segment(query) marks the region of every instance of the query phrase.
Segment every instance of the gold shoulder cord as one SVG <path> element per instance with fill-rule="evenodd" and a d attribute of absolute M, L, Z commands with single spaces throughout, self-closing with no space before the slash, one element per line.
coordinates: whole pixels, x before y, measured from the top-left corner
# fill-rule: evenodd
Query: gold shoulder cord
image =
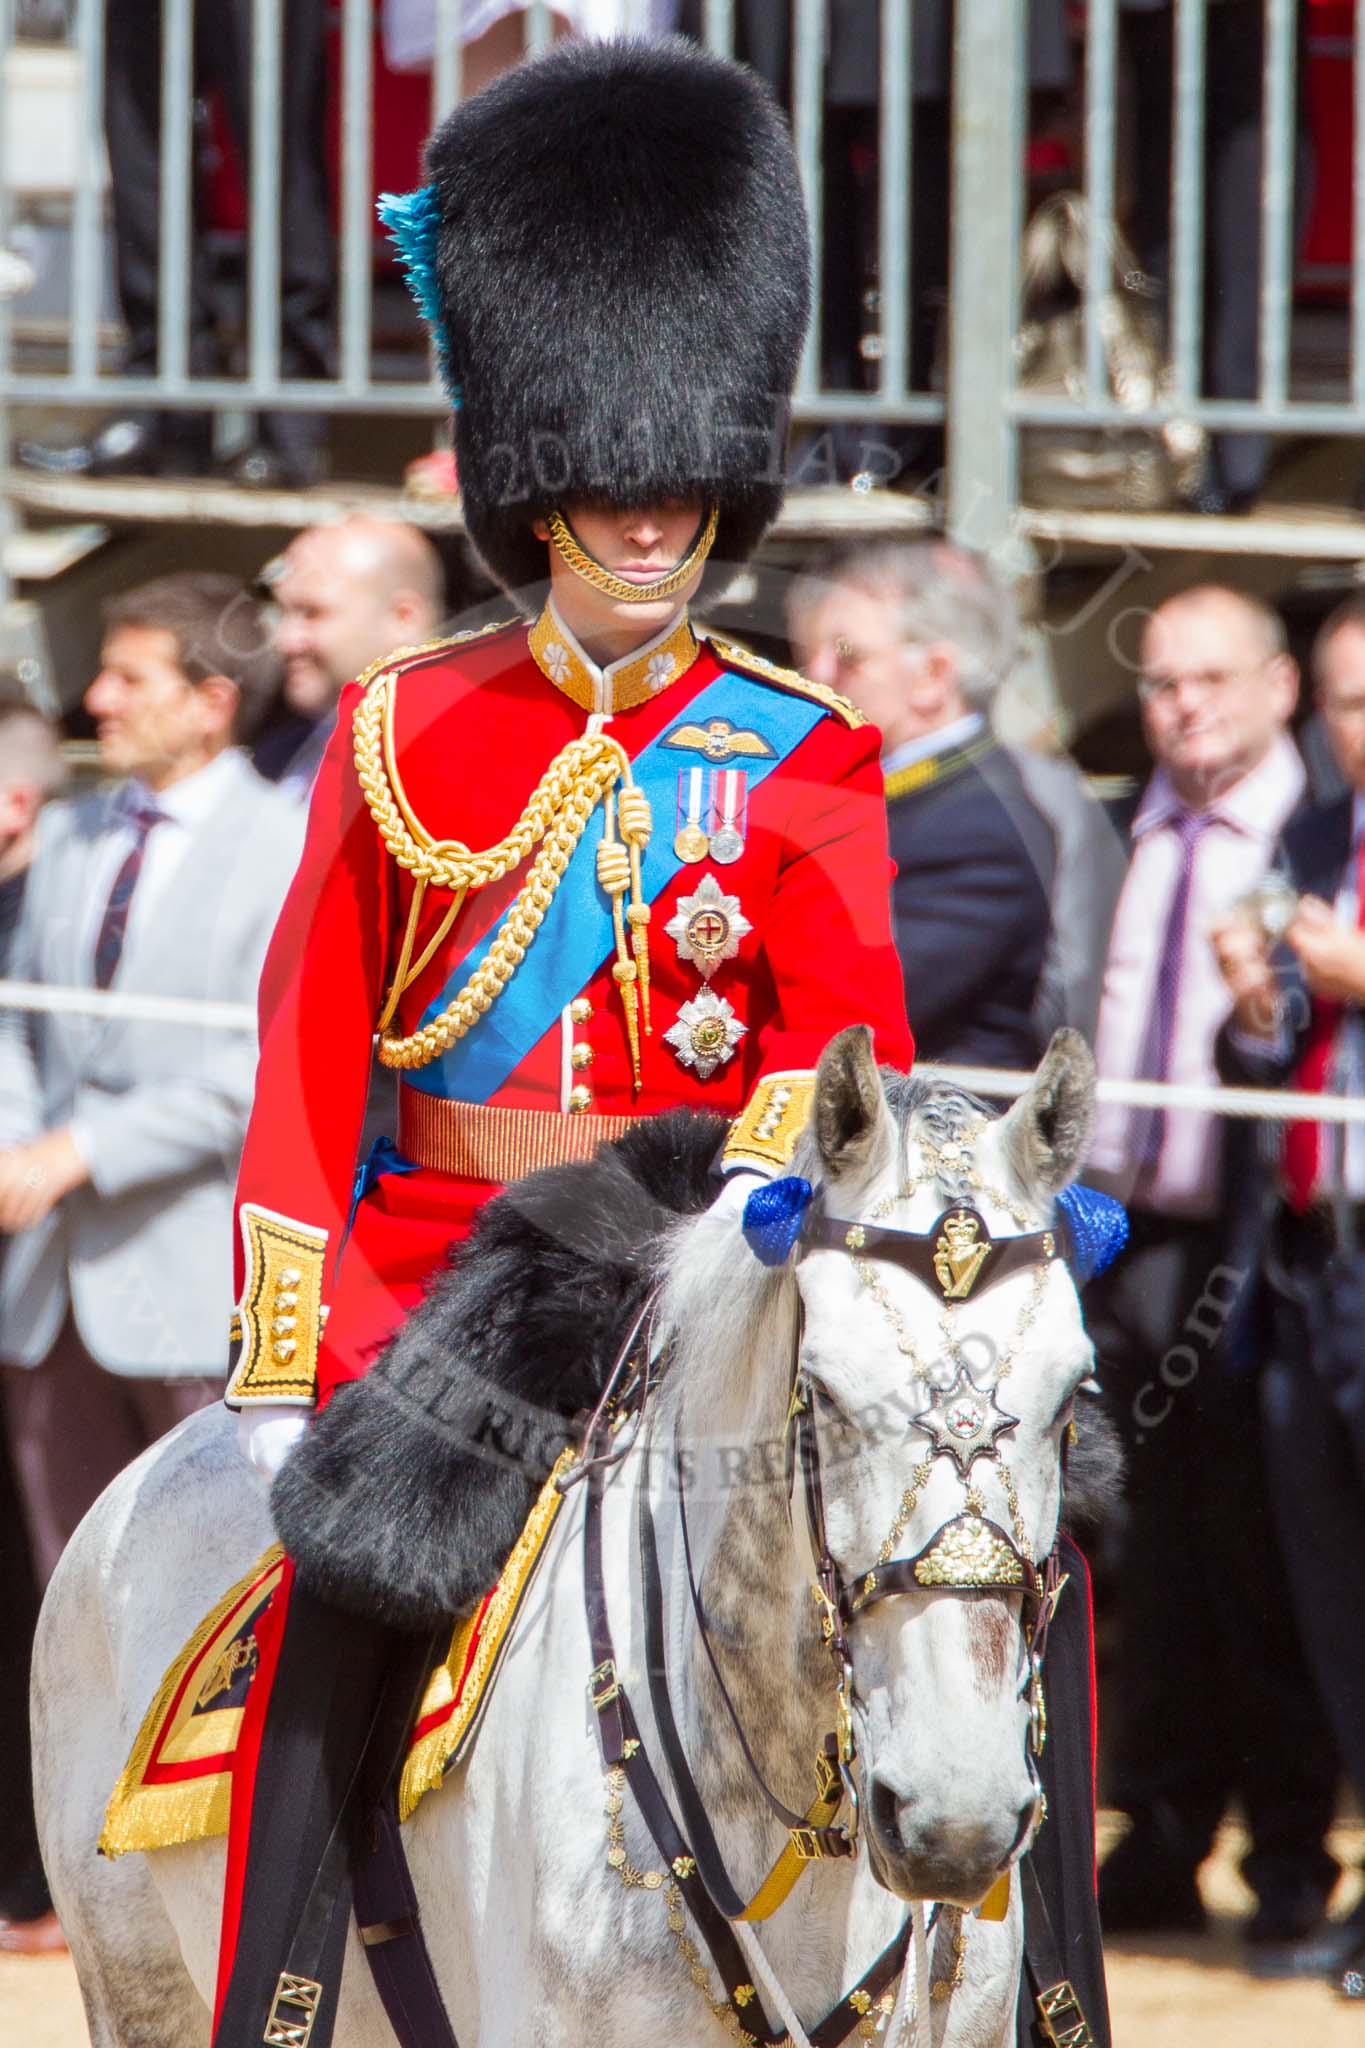
<path fill-rule="evenodd" d="M 640 1029 L 649 1034 L 648 905 L 642 900 L 640 858 L 652 831 L 648 800 L 634 784 L 629 758 L 618 742 L 599 734 L 573 741 L 552 760 L 511 832 L 497 845 L 478 853 L 456 840 L 435 840 L 422 828 L 407 799 L 395 757 L 393 723 L 396 675 L 391 670 L 373 677 L 355 713 L 354 754 L 359 782 L 383 842 L 398 865 L 414 876 L 415 888 L 397 966 L 378 1021 L 379 1057 L 384 1065 L 408 1071 L 425 1066 L 455 1045 L 496 1001 L 526 955 L 596 805 L 607 802 L 620 781 L 620 795 L 608 804 L 605 831 L 597 856 L 598 883 L 611 899 L 617 956 L 613 971 L 622 993 L 636 1089 L 640 1087 Z M 470 892 L 500 879 L 527 858 L 538 844 L 532 865 L 483 962 L 441 1013 L 409 1037 L 388 1030 L 402 994 L 429 963 Z M 451 891 L 453 898 L 435 934 L 414 964 L 412 954 L 426 889 L 431 886 Z"/>
<path fill-rule="evenodd" d="M 746 674 L 769 682 L 788 693 L 803 696 L 820 704 L 851 729 L 861 728 L 868 723 L 866 716 L 849 699 L 826 684 L 807 678 L 798 671 L 778 665 L 751 650 L 709 632 L 706 640 L 719 661 Z"/>

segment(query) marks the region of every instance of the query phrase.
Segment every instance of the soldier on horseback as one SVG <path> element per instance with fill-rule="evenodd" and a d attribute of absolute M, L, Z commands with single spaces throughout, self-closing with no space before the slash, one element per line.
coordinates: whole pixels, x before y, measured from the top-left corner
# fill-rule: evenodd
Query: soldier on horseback
<path fill-rule="evenodd" d="M 387 212 L 452 396 L 465 521 L 472 543 L 511 601 L 477 630 L 389 657 L 348 688 L 312 800 L 306 846 L 262 976 L 259 1086 L 239 1180 L 238 1348 L 229 1390 L 247 1455 L 266 1476 L 290 1560 L 237 1747 L 215 2038 L 219 2048 L 273 2041 L 323 2048 L 331 2028 L 348 1914 L 346 1808 L 407 1719 L 435 1624 L 474 1600 L 498 1573 L 534 1489 L 523 1471 L 470 1457 L 459 1502 L 460 1551 L 438 1589 L 366 1582 L 365 1531 L 337 1540 L 338 1505 L 313 1446 L 335 1442 L 365 1373 L 492 1193 L 531 1170 L 582 1158 L 665 1109 L 711 1109 L 731 1121 L 717 1172 L 745 1191 L 786 1166 L 809 1109 L 817 1055 L 840 1026 L 871 1024 L 881 1060 L 908 1067 L 913 1051 L 889 920 L 886 827 L 876 733 L 843 698 L 697 628 L 688 604 L 719 592 L 751 554 L 779 507 L 788 406 L 807 319 L 807 230 L 791 148 L 778 113 L 752 75 L 678 43 L 566 46 L 505 76 L 454 112 L 428 144 L 428 185 Z M 398 1074 L 398 1139 L 354 1170 L 376 1033 L 380 1061 Z M 1087 1883 L 1093 1838 L 1086 1753 L 1052 1809 Z M 279 2001 L 286 1977 L 322 1987 L 304 2027 Z M 521 1389 L 530 1406 L 562 1407 L 553 1384 Z M 411 1502 L 423 1475 L 394 1475 Z"/>

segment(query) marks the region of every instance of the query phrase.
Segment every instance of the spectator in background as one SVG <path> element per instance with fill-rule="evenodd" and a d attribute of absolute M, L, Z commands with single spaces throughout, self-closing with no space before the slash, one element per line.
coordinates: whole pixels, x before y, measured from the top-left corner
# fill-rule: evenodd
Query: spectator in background
<path fill-rule="evenodd" d="M 0 1230 L 14 1233 L 0 1278 L 0 1383 L 38 1576 L 45 1583 L 77 1522 L 110 1478 L 173 1423 L 221 1393 L 230 1307 L 233 1181 L 253 1088 L 256 1048 L 252 1033 L 52 1012 L 0 1012 Z M 11 957 L 12 973 L 25 980 L 153 996 L 251 1003 L 265 949 L 301 844 L 302 816 L 259 778 L 231 742 L 246 732 L 275 681 L 258 604 L 233 578 L 197 574 L 166 577 L 119 598 L 106 611 L 100 670 L 85 695 L 111 786 L 44 815 Z"/>
<path fill-rule="evenodd" d="M 59 790 L 66 776 L 59 740 L 51 722 L 34 707 L 0 692 L 0 972 L 21 907 L 27 871 L 32 858 L 35 828 L 42 805 Z"/>
<path fill-rule="evenodd" d="M 0 1642 L 6 1649 L 0 1664 L 0 1752 L 6 1763 L 0 1774 L 0 1953 L 49 1954 L 66 1946 L 52 1906 L 38 1846 L 32 1800 L 27 1657 L 19 1649 L 30 1641 L 36 1621 L 39 1597 L 21 1505 L 4 1430 L 0 1425 Z M 49 721 L 25 701 L 8 701 L 5 690 L 0 699 L 0 976 L 5 975 L 9 943 L 18 920 L 39 810 L 62 785 L 65 771 L 57 733 Z"/>
<path fill-rule="evenodd" d="M 256 767 L 291 796 L 306 800 L 335 721 L 338 700 L 344 685 L 394 649 L 422 644 L 436 637 L 444 610 L 444 582 L 441 561 L 429 539 L 414 525 L 356 515 L 334 525 L 311 527 L 299 534 L 265 576 L 278 610 L 273 639 L 284 664 L 283 699 L 292 718 L 269 733 L 255 751 Z"/>
<path fill-rule="evenodd" d="M 1365 1134 L 1361 1127 L 1302 1123 L 1285 1126 L 1276 1164 L 1277 1207 L 1266 1266 L 1273 1308 L 1273 1331 L 1261 1387 L 1265 1447 L 1276 1519 L 1306 1650 L 1356 1797 L 1365 1801 Z M 1300 899 L 1278 950 L 1263 924 L 1247 916 L 1232 917 L 1217 935 L 1219 958 L 1236 1008 L 1220 1042 L 1220 1065 L 1228 1080 L 1260 1086 L 1284 1084 L 1312 1093 L 1365 1096 L 1365 620 L 1365 596 L 1356 593 L 1328 617 L 1312 652 L 1317 705 L 1350 787 L 1339 800 L 1295 817 L 1286 831 L 1280 867 Z M 1365 1912 L 1362 1907 L 1318 1945 L 1318 1960 L 1354 1999 L 1365 1998 Z"/>
<path fill-rule="evenodd" d="M 875 388 L 889 311 L 879 278 L 880 95 L 884 88 L 879 0 L 826 0 L 823 10 L 822 145 L 823 220 L 820 322 L 823 386 L 834 391 Z M 916 0 L 909 12 L 910 143 L 908 265 L 912 284 L 905 337 L 909 389 L 920 393 L 932 387 L 947 303 L 951 224 L 951 104 L 954 9 L 951 0 Z M 942 464 L 942 428 L 841 423 L 798 448 L 793 479 L 807 483 L 858 478 L 881 484 L 907 473 L 922 480 Z M 736 55 L 762 74 L 784 108 L 792 109 L 794 9 L 764 0 L 739 0 L 735 7 Z M 1073 73 L 1065 0 L 1027 0 L 1026 65 L 1030 93 L 1049 96 L 1067 90 Z M 679 24 L 686 34 L 704 38 L 709 10 L 704 0 L 680 0 Z"/>
<path fill-rule="evenodd" d="M 1205 1919 L 1195 1876 L 1231 1798 L 1241 1801 L 1252 1843 L 1242 1871 L 1259 1900 L 1246 1937 L 1265 1948 L 1298 1941 L 1319 1923 L 1337 1871 L 1322 1842 L 1333 1815 L 1337 1760 L 1295 1634 L 1282 1562 L 1272 1534 L 1257 1421 L 1254 1286 L 1260 1253 L 1249 1125 L 1226 1126 L 1210 1112 L 1148 1111 L 1101 1107 L 1088 1171 L 1130 1202 L 1131 1247 L 1087 1292 L 1087 1323 L 1128 1459 L 1127 1515 L 1120 1543 L 1110 1794 L 1133 1824 L 1100 1871 L 1101 1914 L 1107 1931 L 1197 1931 Z M 1260 602 L 1213 585 L 1174 596 L 1151 615 L 1142 639 L 1139 690 L 1144 731 L 1156 767 L 1131 818 L 1132 852 L 1107 965 L 1097 1047 L 1101 1079 L 1215 1084 L 1214 1043 L 1230 1008 L 1210 939 L 1215 924 L 1264 879 L 1280 829 L 1302 799 L 1305 772 L 1287 732 L 1299 682 L 1279 618 Z"/>
<path fill-rule="evenodd" d="M 1264 150 L 1262 120 L 1266 66 L 1263 0 L 1216 0 L 1204 17 L 1203 161 L 1200 167 L 1205 195 L 1202 246 L 1195 270 L 1203 300 L 1197 310 L 1203 350 L 1202 391 L 1212 399 L 1254 399 L 1260 388 L 1261 236 L 1259 230 Z M 1175 111 L 1175 8 L 1171 0 L 1119 0 L 1120 50 L 1131 96 L 1131 131 L 1119 160 L 1131 164 L 1132 231 L 1144 268 L 1164 295 L 1170 284 Z M 1210 465 L 1192 500 L 1196 509 L 1217 513 L 1243 512 L 1255 501 L 1265 479 L 1271 444 L 1264 433 L 1236 432 L 1215 435 Z M 1291 190 L 1280 199 L 1292 208 L 1296 239 L 1309 189 L 1312 160 L 1310 135 L 1296 105 L 1291 139 Z M 1301 95 L 1309 7 L 1300 5 L 1294 69 Z"/>
<path fill-rule="evenodd" d="M 327 75 L 327 10 L 322 0 L 290 0 L 281 9 L 279 164 L 279 372 L 286 379 L 325 377 L 334 374 L 336 257 L 325 154 Z M 104 0 L 105 134 L 108 150 L 119 302 L 127 334 L 124 374 L 137 378 L 169 370 L 159 352 L 162 55 L 163 9 L 144 0 Z M 89 440 L 65 447 L 21 443 L 19 459 L 48 473 L 193 475 L 209 468 L 212 454 L 211 418 L 205 411 L 145 409 L 111 417 Z M 249 181 L 254 53 L 252 0 L 193 0 L 194 91 L 219 91 L 232 138 Z M 294 409 L 263 414 L 257 440 L 233 464 L 237 480 L 257 486 L 301 487 L 320 479 L 325 470 L 326 412 Z M 189 376 L 211 378 L 223 370 L 209 236 L 196 232 L 190 248 L 186 320 Z"/>
<path fill-rule="evenodd" d="M 990 701 L 1016 660 L 1021 627 L 1012 594 L 982 557 L 938 538 L 853 550 L 796 583 L 789 621 L 796 658 L 812 677 L 844 690 L 882 730 L 892 858 L 894 922 L 916 1042 L 923 1057 L 1013 1067 L 1031 1066 L 1054 1023 L 1065 1020 L 1072 997 L 1084 1006 L 1086 973 L 1073 965 L 1054 928 L 1053 891 L 1060 878 L 1068 892 L 1066 931 L 1106 925 L 1113 898 L 1102 891 L 1107 827 L 1076 778 L 1059 764 L 1033 763 L 996 743 L 989 726 Z M 1052 806 L 1075 809 L 1064 838 L 1077 855 L 1059 867 L 1060 834 L 1033 784 L 1035 768 L 1051 789 Z"/>

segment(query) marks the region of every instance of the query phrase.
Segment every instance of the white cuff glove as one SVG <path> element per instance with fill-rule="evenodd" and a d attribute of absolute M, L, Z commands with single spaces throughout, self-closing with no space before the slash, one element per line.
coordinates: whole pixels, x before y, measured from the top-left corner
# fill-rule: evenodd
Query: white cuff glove
<path fill-rule="evenodd" d="M 708 1213 L 718 1217 L 741 1217 L 750 1194 L 758 1187 L 766 1184 L 767 1176 L 747 1169 L 737 1169 L 726 1176 L 720 1192 Z"/>
<path fill-rule="evenodd" d="M 267 1483 L 271 1482 L 309 1426 L 311 1411 L 287 1404 L 274 1402 L 258 1402 L 239 1410 L 237 1438 L 240 1451 Z"/>

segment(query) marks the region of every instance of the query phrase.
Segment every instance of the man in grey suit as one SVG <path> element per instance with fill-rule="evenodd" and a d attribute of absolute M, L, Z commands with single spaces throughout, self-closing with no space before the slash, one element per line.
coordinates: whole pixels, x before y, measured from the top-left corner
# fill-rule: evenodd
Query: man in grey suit
<path fill-rule="evenodd" d="M 0 1230 L 15 1233 L 0 1281 L 0 1381 L 38 1574 L 45 1581 L 81 1515 L 121 1467 L 183 1416 L 220 1394 L 230 1309 L 232 1189 L 255 1078 L 255 1036 L 185 1023 L 54 1012 L 0 1012 Z M 267 628 L 254 598 L 229 576 L 171 575 L 120 598 L 106 612 L 100 671 L 85 696 L 113 786 L 45 813 L 9 967 L 15 979 L 157 997 L 251 1003 L 274 920 L 298 857 L 304 819 L 236 751 L 276 681 Z"/>

